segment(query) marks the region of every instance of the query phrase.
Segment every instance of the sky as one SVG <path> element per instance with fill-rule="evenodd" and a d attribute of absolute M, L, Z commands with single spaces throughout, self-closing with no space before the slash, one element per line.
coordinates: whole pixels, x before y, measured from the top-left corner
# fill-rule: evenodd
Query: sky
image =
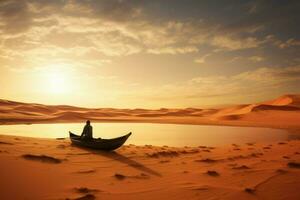
<path fill-rule="evenodd" d="M 220 1 L 216 0 L 202 1 L 196 0 L 28 0 L 0 0 L 0 99 L 48 104 L 64 104 L 88 107 L 139 108 L 162 108 L 209 107 L 256 102 L 272 99 L 285 94 L 300 93 L 300 1 L 287 0 L 283 1 L 259 0 L 255 1 L 237 0 Z"/>

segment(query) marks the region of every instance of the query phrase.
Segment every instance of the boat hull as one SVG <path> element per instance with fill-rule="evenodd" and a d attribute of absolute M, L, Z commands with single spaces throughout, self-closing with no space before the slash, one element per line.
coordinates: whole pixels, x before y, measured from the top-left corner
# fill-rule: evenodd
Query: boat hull
<path fill-rule="evenodd" d="M 71 132 L 69 132 L 71 143 L 72 141 L 72 144 L 76 145 L 93 149 L 108 151 L 112 151 L 120 147 L 124 144 L 131 134 L 131 132 L 123 136 L 117 138 L 109 139 L 104 139 L 98 138 L 100 139 L 94 139 L 90 141 L 82 140 L 79 138 L 81 137 Z"/>

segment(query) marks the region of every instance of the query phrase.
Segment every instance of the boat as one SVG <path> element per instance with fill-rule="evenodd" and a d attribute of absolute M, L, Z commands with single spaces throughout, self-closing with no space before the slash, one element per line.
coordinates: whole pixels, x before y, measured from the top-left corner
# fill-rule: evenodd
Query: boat
<path fill-rule="evenodd" d="M 72 144 L 84 147 L 86 147 L 94 149 L 108 151 L 112 151 L 122 146 L 126 141 L 132 133 L 131 132 L 123 136 L 111 139 L 104 139 L 100 138 L 91 140 L 84 140 L 80 139 L 80 136 L 75 134 L 71 132 L 69 132 L 71 143 L 72 141 Z"/>

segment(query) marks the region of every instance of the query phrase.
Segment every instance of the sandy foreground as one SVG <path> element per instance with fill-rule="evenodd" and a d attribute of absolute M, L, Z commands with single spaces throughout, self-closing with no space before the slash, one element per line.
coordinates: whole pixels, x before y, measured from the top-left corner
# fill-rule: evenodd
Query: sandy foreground
<path fill-rule="evenodd" d="M 164 147 L 126 145 L 114 152 L 104 152 L 80 148 L 72 145 L 68 139 L 42 139 L 0 135 L 0 199 L 6 200 L 31 199 L 153 199 L 286 199 L 293 200 L 300 199 L 300 140 L 295 140 L 260 144 L 256 143 L 240 144 L 234 144 L 218 147 L 208 147 L 204 146 L 179 148 L 163 146 Z"/>

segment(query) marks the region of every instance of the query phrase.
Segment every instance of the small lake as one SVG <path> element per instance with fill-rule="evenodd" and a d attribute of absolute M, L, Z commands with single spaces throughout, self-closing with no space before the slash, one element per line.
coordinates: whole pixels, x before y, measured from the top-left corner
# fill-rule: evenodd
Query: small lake
<path fill-rule="evenodd" d="M 237 143 L 260 142 L 273 142 L 286 140 L 290 139 L 290 134 L 286 130 L 266 128 L 242 127 L 218 126 L 196 125 L 159 124 L 145 123 L 92 123 L 94 137 L 109 138 L 117 137 L 131 132 L 133 133 L 126 143 L 129 144 L 143 145 L 147 144 L 160 146 L 164 145 L 173 146 L 198 146 L 200 145 L 215 146 Z M 82 131 L 84 124 L 72 123 L 67 124 L 44 124 L 22 125 L 0 125 L 0 134 L 22 136 L 46 138 L 55 138 L 68 137 L 68 131 L 80 134 Z"/>

